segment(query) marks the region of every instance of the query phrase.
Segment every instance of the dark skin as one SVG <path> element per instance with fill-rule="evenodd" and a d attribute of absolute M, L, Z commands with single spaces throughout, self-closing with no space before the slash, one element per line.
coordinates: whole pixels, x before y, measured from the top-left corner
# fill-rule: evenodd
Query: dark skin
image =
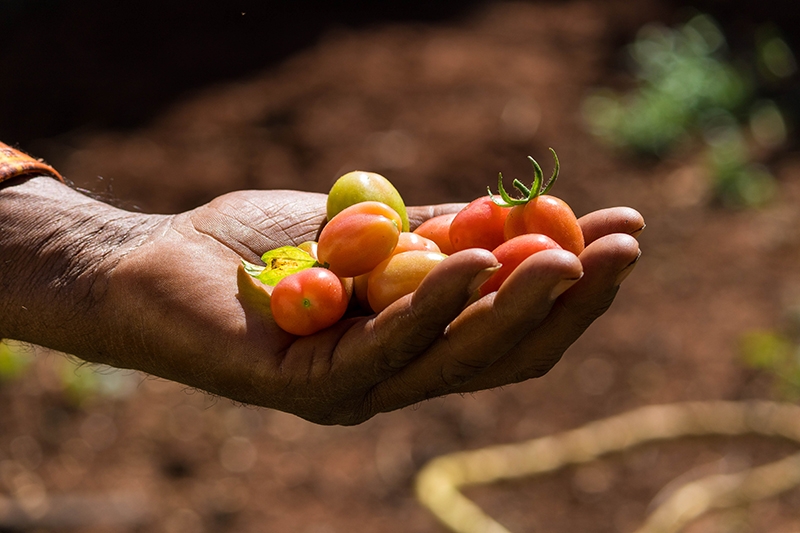
<path fill-rule="evenodd" d="M 636 237 L 645 225 L 640 214 L 627 207 L 596 211 L 579 219 L 588 245 L 580 257 L 559 249 L 539 252 L 524 262 L 498 291 L 475 301 L 474 292 L 498 264 L 490 252 L 474 249 L 453 254 L 430 273 L 418 290 L 376 315 L 348 318 L 325 330 L 307 337 L 295 337 L 278 328 L 257 298 L 253 298 L 237 273 L 241 257 L 254 263 L 265 250 L 316 238 L 324 219 L 326 195 L 293 191 L 241 191 L 224 195 L 195 210 L 172 216 L 129 213 L 84 196 L 49 178 L 42 177 L 6 183 L 0 190 L 0 250 L 5 261 L 0 272 L 0 335 L 71 353 L 87 361 L 135 369 L 239 401 L 286 411 L 320 424 L 358 424 L 381 412 L 398 409 L 437 396 L 490 389 L 544 375 L 564 352 L 612 302 L 622 281 L 641 255 Z M 432 216 L 459 209 L 459 204 L 409 208 L 412 227 Z"/>

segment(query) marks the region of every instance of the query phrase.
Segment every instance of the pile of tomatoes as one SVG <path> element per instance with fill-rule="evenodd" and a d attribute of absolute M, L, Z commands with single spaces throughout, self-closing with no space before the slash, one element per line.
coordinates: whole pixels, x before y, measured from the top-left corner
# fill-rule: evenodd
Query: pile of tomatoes
<path fill-rule="evenodd" d="M 354 306 L 365 312 L 379 312 L 416 289 L 427 274 L 450 254 L 470 248 L 481 248 L 492 251 L 502 266 L 478 289 L 480 297 L 495 291 L 516 267 L 532 254 L 549 249 L 563 249 L 578 255 L 584 249 L 584 238 L 573 211 L 564 201 L 548 194 L 558 174 L 559 164 L 556 154 L 551 149 L 555 162 L 552 177 L 544 184 L 542 169 L 532 157 L 534 180 L 531 188 L 514 179 L 521 197 L 513 198 L 505 191 L 501 173 L 498 178 L 498 195 L 490 194 L 475 199 L 458 212 L 431 218 L 411 232 L 405 206 L 399 193 L 386 177 L 370 172 L 353 171 L 339 178 L 329 192 L 327 203 L 328 220 L 317 240 L 269 251 L 262 258 L 266 266 L 245 265 L 248 272 L 272 288 L 270 306 L 273 318 L 280 328 L 295 335 L 309 335 L 335 324 Z"/>

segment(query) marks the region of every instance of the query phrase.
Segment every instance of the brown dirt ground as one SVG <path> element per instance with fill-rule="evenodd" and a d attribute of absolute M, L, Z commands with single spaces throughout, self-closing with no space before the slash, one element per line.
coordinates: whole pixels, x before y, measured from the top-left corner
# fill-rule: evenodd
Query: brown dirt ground
<path fill-rule="evenodd" d="M 35 148 L 78 186 L 143 212 L 174 212 L 191 208 L 223 192 L 245 188 L 288 188 L 325 192 L 337 175 L 357 167 L 389 176 L 410 204 L 463 201 L 479 196 L 500 170 L 508 177 L 527 177 L 529 153 L 550 167 L 546 147 L 555 146 L 563 166 L 556 192 L 581 213 L 613 205 L 633 205 L 649 222 L 641 240 L 644 256 L 609 312 L 596 322 L 548 375 L 535 381 L 468 396 L 437 399 L 348 428 L 319 427 L 280 412 L 242 407 L 162 381 L 129 374 L 134 387 L 118 397 L 96 396 L 76 405 L 65 398 L 44 366 L 56 356 L 40 353 L 33 373 L 0 387 L 0 494 L 19 494 L 82 495 L 121 492 L 140 496 L 128 505 L 150 513 L 147 525 L 103 525 L 79 530 L 90 533 L 136 531 L 171 532 L 437 532 L 445 530 L 413 499 L 413 475 L 427 460 L 445 453 L 543 436 L 643 405 L 686 400 L 770 398 L 769 381 L 742 366 L 736 357 L 739 335 L 756 327 L 774 327 L 800 294 L 800 210 L 800 157 L 788 152 L 773 163 L 781 194 L 767 209 L 744 211 L 723 210 L 709 204 L 694 152 L 658 163 L 633 161 L 608 150 L 585 132 L 580 113 L 581 100 L 592 86 L 620 82 L 616 45 L 644 22 L 669 16 L 668 6 L 655 2 L 569 2 L 555 3 L 492 3 L 461 19 L 439 24 L 406 23 L 326 32 L 318 43 L 261 72 L 196 90 L 139 127 L 127 130 L 83 129 L 35 142 Z M 629 532 L 642 522 L 653 499 L 675 478 L 736 469 L 783 456 L 791 446 L 755 439 L 702 439 L 645 447 L 533 480 L 472 490 L 469 494 L 513 531 Z M 800 489 L 776 499 L 701 519 L 686 531 L 787 532 L 800 528 Z"/>

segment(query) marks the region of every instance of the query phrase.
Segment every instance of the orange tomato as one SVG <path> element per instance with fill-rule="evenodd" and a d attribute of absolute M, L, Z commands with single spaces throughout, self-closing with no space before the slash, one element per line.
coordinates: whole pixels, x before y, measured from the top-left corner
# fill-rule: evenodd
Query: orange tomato
<path fill-rule="evenodd" d="M 318 262 L 341 277 L 352 277 L 367 273 L 391 254 L 397 244 L 402 226 L 402 219 L 394 210 L 385 204 L 373 200 L 352 205 L 342 210 L 327 223 L 319 236 L 317 248 Z"/>
<path fill-rule="evenodd" d="M 445 254 L 419 250 L 413 250 L 393 255 L 379 264 L 370 274 L 368 280 L 368 299 L 370 307 L 376 312 L 381 311 L 402 297 L 413 292 L 432 269 L 447 257 Z"/>
<path fill-rule="evenodd" d="M 421 224 L 412 232 L 418 235 L 425 237 L 436 243 L 442 253 L 450 255 L 456 251 L 451 242 L 449 233 L 451 224 L 457 213 L 451 213 L 432 217 Z"/>

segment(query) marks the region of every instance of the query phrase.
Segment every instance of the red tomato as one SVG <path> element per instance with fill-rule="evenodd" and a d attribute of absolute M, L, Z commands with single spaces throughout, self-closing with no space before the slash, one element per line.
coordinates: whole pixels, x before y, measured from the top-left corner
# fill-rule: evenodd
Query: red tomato
<path fill-rule="evenodd" d="M 324 268 L 312 267 L 290 275 L 278 282 L 272 292 L 270 306 L 273 317 L 278 326 L 286 332 L 296 335 L 309 335 L 333 325 L 343 316 L 348 306 L 348 298 L 342 282 L 336 274 Z"/>
<path fill-rule="evenodd" d="M 445 254 L 418 250 L 413 250 L 393 255 L 378 265 L 371 273 L 368 280 L 368 299 L 370 307 L 376 312 L 380 312 L 392 303 L 402 297 L 413 292 L 419 285 L 430 270 L 447 257 Z"/>
<path fill-rule="evenodd" d="M 564 249 L 578 255 L 582 252 L 585 246 L 584 239 L 580 226 L 574 213 L 567 203 L 559 198 L 548 195 L 542 195 L 534 198 L 524 205 L 515 207 L 515 209 L 521 208 L 521 218 L 525 233 L 537 233 L 546 235 L 554 240 Z M 519 234 L 520 225 L 517 211 L 507 222 L 504 235 L 509 239 Z"/>
<path fill-rule="evenodd" d="M 551 238 L 541 234 L 530 233 L 514 237 L 497 247 L 492 253 L 502 265 L 480 288 L 480 295 L 483 296 L 499 289 L 501 285 L 518 266 L 528 257 L 538 252 L 548 249 L 560 249 L 559 244 Z"/>
<path fill-rule="evenodd" d="M 414 233 L 427 238 L 436 243 L 442 253 L 450 255 L 456 251 L 451 243 L 449 233 L 451 224 L 457 213 L 451 213 L 430 218 L 418 226 L 413 232 Z"/>
<path fill-rule="evenodd" d="M 367 273 L 391 254 L 397 244 L 403 223 L 399 215 L 387 205 L 379 202 L 368 201 L 351 205 L 340 212 L 329 221 L 323 229 L 318 240 L 317 253 L 319 262 L 341 277 L 352 277 Z"/>
<path fill-rule="evenodd" d="M 489 196 L 483 196 L 471 202 L 457 214 L 450 225 L 449 236 L 454 249 L 458 251 L 470 248 L 480 248 L 492 250 L 504 242 L 504 227 L 510 208 L 498 206 Z"/>
<path fill-rule="evenodd" d="M 511 207 L 504 225 L 504 239 L 507 241 L 514 237 L 527 233 L 524 222 L 523 216 L 525 205 L 518 205 Z"/>

